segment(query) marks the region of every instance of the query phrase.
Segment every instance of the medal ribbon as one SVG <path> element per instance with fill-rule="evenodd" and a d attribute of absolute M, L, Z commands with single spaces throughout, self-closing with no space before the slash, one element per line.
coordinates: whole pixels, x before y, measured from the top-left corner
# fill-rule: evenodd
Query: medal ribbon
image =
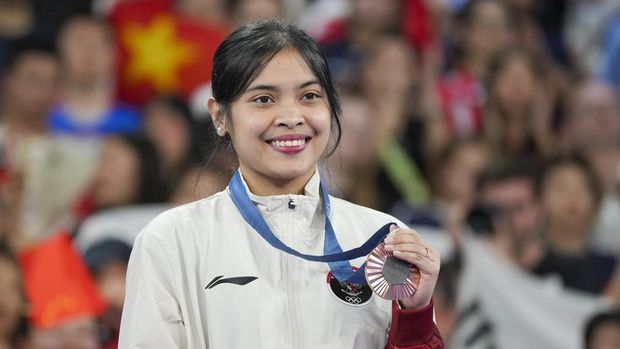
<path fill-rule="evenodd" d="M 364 273 L 365 269 L 365 264 L 358 269 L 354 271 L 349 261 L 369 254 L 385 237 L 389 232 L 389 228 L 393 223 L 386 224 L 377 231 L 361 246 L 343 252 L 338 242 L 329 218 L 330 212 L 330 202 L 328 192 L 325 186 L 321 182 L 320 189 L 325 216 L 324 255 L 309 255 L 301 253 L 283 243 L 271 230 L 265 221 L 260 212 L 251 200 L 242 182 L 241 175 L 237 169 L 230 182 L 228 189 L 231 198 L 246 222 L 251 226 L 272 246 L 284 252 L 309 261 L 328 263 L 333 276 L 340 281 L 363 285 L 367 284 Z"/>

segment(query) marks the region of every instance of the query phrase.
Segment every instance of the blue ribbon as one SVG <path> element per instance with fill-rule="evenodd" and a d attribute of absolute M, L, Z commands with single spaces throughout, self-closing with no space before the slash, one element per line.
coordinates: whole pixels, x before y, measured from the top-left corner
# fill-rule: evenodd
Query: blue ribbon
<path fill-rule="evenodd" d="M 330 212 L 330 202 L 328 192 L 325 186 L 321 182 L 320 187 L 324 211 L 326 216 L 325 221 L 324 255 L 311 255 L 303 254 L 289 247 L 276 237 L 265 221 L 260 212 L 252 202 L 243 184 L 239 171 L 236 171 L 229 184 L 228 191 L 234 203 L 246 222 L 251 226 L 272 246 L 286 253 L 311 261 L 328 263 L 333 276 L 340 281 L 363 285 L 367 284 L 365 277 L 365 263 L 358 269 L 354 271 L 349 261 L 353 259 L 368 255 L 385 237 L 389 232 L 389 228 L 393 223 L 386 224 L 377 231 L 361 246 L 343 252 L 338 242 L 329 218 Z"/>

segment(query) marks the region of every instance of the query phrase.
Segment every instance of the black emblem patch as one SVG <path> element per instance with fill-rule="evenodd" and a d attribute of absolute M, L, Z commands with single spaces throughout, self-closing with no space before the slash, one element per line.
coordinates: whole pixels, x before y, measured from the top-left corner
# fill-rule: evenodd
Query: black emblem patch
<path fill-rule="evenodd" d="M 327 276 L 327 283 L 328 283 L 333 295 L 341 301 L 348 305 L 355 306 L 361 306 L 366 304 L 371 298 L 373 293 L 368 285 L 363 285 L 341 282 L 334 277 L 330 271 Z"/>
<path fill-rule="evenodd" d="M 205 288 L 206 289 L 210 289 L 218 285 L 227 283 L 230 284 L 241 285 L 245 285 L 257 279 L 258 278 L 253 276 L 235 277 L 227 278 L 223 278 L 223 275 L 219 275 L 214 278 Z"/>

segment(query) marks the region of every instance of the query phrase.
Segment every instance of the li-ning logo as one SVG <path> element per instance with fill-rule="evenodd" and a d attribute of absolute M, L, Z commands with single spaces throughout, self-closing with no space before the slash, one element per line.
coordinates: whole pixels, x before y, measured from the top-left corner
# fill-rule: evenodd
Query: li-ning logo
<path fill-rule="evenodd" d="M 205 288 L 206 289 L 210 289 L 218 285 L 226 283 L 234 284 L 239 285 L 245 285 L 257 279 L 257 277 L 251 276 L 234 277 L 228 278 L 223 278 L 223 275 L 218 275 L 220 276 L 217 276 L 213 279 L 209 283 Z"/>

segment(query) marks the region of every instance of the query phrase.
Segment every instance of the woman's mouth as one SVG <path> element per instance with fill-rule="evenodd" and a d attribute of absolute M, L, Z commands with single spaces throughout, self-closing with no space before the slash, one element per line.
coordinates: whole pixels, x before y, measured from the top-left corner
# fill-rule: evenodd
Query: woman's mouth
<path fill-rule="evenodd" d="M 306 144 L 311 140 L 311 137 L 299 137 L 295 138 L 291 137 L 279 137 L 276 139 L 272 139 L 267 141 L 275 150 L 282 153 L 289 154 L 298 153 L 305 149 Z"/>

